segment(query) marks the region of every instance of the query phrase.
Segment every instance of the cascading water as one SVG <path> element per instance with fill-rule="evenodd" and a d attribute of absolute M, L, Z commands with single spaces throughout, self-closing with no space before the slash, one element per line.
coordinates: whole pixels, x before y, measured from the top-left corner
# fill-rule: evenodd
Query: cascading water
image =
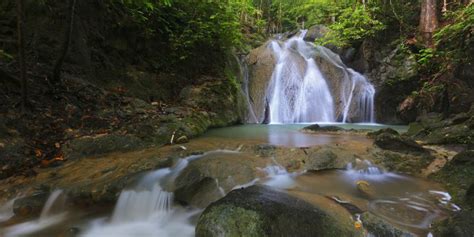
<path fill-rule="evenodd" d="M 10 237 L 19 236 L 26 236 L 41 230 L 48 228 L 52 226 L 57 225 L 66 219 L 67 215 L 65 211 L 66 196 L 64 194 L 62 190 L 56 190 L 51 193 L 44 206 L 38 219 L 33 220 L 22 223 L 6 228 L 3 233 L 0 228 L 0 236 Z"/>
<path fill-rule="evenodd" d="M 304 30 L 298 35 L 293 37 L 282 43 L 276 40 L 272 41 L 270 45 L 277 61 L 266 94 L 266 101 L 268 101 L 269 121 L 274 124 L 287 123 L 334 122 L 338 120 L 344 122 L 352 121 L 365 122 L 374 122 L 374 88 L 364 76 L 345 66 L 338 55 L 328 49 L 303 40 L 306 31 Z M 337 81 L 330 83 L 321 71 L 316 59 L 321 59 L 340 71 Z"/>

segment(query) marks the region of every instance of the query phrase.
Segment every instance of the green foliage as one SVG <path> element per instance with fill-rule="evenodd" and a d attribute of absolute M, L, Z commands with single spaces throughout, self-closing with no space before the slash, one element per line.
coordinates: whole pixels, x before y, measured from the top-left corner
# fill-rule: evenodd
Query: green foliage
<path fill-rule="evenodd" d="M 471 4 L 465 8 L 462 8 L 449 15 L 447 20 L 452 22 L 452 23 L 440 29 L 434 36 L 438 51 L 439 57 L 441 57 L 443 61 L 447 62 L 456 63 L 472 62 L 474 58 L 474 4 Z"/>
<path fill-rule="evenodd" d="M 368 9 L 360 5 L 359 5 L 354 8 L 349 7 L 341 10 L 341 13 L 339 14 L 335 23 L 329 26 L 330 30 L 323 38 L 318 40 L 318 43 L 325 45 L 326 44 L 330 44 L 343 47 L 355 42 L 359 42 L 366 38 L 375 36 L 374 35 L 378 32 L 384 29 L 386 27 L 378 20 L 373 18 L 372 13 L 378 9 L 374 8 Z"/>

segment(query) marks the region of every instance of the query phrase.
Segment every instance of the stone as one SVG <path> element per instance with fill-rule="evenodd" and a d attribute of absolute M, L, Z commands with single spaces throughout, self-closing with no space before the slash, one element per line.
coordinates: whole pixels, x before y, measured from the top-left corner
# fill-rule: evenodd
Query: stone
<path fill-rule="evenodd" d="M 372 236 L 389 237 L 415 237 L 415 235 L 399 228 L 394 226 L 388 222 L 380 218 L 369 212 L 366 212 L 361 215 L 361 220 L 363 224 L 363 226 Z"/>
<path fill-rule="evenodd" d="M 216 236 L 329 236 L 362 236 L 362 233 L 358 233 L 352 226 L 343 224 L 337 219 L 318 208 L 302 200 L 289 195 L 266 186 L 250 186 L 252 187 L 234 190 L 224 197 L 208 206 L 199 218 L 196 228 L 196 236 L 200 237 L 203 236 L 209 237 Z"/>
<path fill-rule="evenodd" d="M 313 132 L 333 132 L 344 131 L 345 129 L 335 126 L 321 126 L 317 124 L 314 124 L 303 128 L 302 131 Z"/>
<path fill-rule="evenodd" d="M 249 66 L 249 81 L 248 88 L 249 92 L 250 102 L 255 112 L 256 118 L 257 116 L 258 123 L 262 123 L 265 119 L 266 102 L 264 96 L 271 78 L 276 63 L 276 59 L 270 47 L 271 40 L 266 42 L 266 43 L 259 47 L 250 51 L 250 52 L 246 59 L 247 63 Z"/>
<path fill-rule="evenodd" d="M 423 153 L 427 151 L 420 145 L 410 138 L 409 137 L 396 135 L 385 132 L 380 134 L 375 137 L 374 144 L 379 147 L 383 149 L 400 152 L 419 152 Z"/>
<path fill-rule="evenodd" d="M 235 186 L 248 183 L 256 178 L 257 174 L 253 164 L 254 158 L 237 153 L 210 153 L 199 159 L 192 161 L 180 174 L 176 179 L 175 184 L 175 199 L 181 202 L 189 204 L 193 206 L 204 208 L 212 202 L 222 197 L 221 190 L 225 192 L 232 190 Z"/>
<path fill-rule="evenodd" d="M 394 135 L 396 136 L 400 134 L 395 130 L 391 128 L 382 128 L 384 129 L 379 129 L 379 130 L 367 133 L 367 136 L 373 138 L 374 138 L 379 135 L 384 133 Z"/>

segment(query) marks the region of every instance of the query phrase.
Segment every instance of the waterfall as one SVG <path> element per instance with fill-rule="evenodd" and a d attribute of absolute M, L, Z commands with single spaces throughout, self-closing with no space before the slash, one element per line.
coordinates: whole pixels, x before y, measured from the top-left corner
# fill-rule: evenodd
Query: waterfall
<path fill-rule="evenodd" d="M 55 225 L 58 225 L 66 219 L 68 213 L 65 211 L 66 197 L 62 190 L 54 190 L 50 195 L 47 200 L 42 210 L 39 218 L 5 228 L 4 230 L 0 229 L 0 236 L 10 237 L 17 236 L 26 236 L 41 230 L 46 229 Z"/>
<path fill-rule="evenodd" d="M 272 124 L 289 123 L 334 122 L 338 121 L 345 122 L 375 122 L 374 115 L 374 98 L 375 90 L 372 84 L 362 75 L 344 65 L 339 56 L 328 49 L 303 40 L 307 30 L 302 30 L 300 34 L 292 37 L 284 42 L 273 40 L 269 45 L 277 61 L 265 95 L 269 110 L 268 119 Z M 320 68 L 318 60 L 322 60 L 339 73 L 330 80 Z M 250 104 L 249 111 L 253 111 Z M 249 121 L 255 120 L 253 116 Z"/>

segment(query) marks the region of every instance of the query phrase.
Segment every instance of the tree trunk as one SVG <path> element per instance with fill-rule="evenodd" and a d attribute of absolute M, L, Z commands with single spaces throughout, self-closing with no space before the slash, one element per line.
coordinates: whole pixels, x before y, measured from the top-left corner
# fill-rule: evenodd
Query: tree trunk
<path fill-rule="evenodd" d="M 432 40 L 433 32 L 437 29 L 438 25 L 438 21 L 436 13 L 436 0 L 422 0 L 419 29 L 424 42 L 430 47 L 434 46 Z"/>
<path fill-rule="evenodd" d="M 22 99 L 22 109 L 24 112 L 27 102 L 27 95 L 28 97 L 27 90 L 26 70 L 25 59 L 25 54 L 24 45 L 25 47 L 24 39 L 23 24 L 24 26 L 23 7 L 23 0 L 16 0 L 17 26 L 17 37 L 18 51 L 18 55 L 20 70 L 20 76 L 22 92 L 21 91 Z"/>
<path fill-rule="evenodd" d="M 60 81 L 61 77 L 61 73 L 62 65 L 69 49 L 69 45 L 70 45 L 73 28 L 74 23 L 74 19 L 76 0 L 69 0 L 69 9 L 68 20 L 68 24 L 66 28 L 64 40 L 61 49 L 61 53 L 58 59 L 55 64 L 53 71 L 53 77 L 52 79 L 54 83 L 58 83 Z"/>

